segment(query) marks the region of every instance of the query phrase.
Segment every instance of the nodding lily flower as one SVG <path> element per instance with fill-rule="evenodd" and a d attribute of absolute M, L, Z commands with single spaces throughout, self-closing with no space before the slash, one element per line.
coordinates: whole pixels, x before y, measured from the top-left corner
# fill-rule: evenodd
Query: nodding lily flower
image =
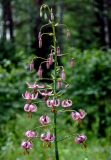
<path fill-rule="evenodd" d="M 34 63 L 32 62 L 29 66 L 30 71 L 33 71 L 34 69 Z"/>
<path fill-rule="evenodd" d="M 60 56 L 61 50 L 60 52 L 60 47 L 57 47 L 57 56 Z"/>
<path fill-rule="evenodd" d="M 63 69 L 61 73 L 61 79 L 64 80 L 66 79 L 66 75 L 64 69 Z"/>
<path fill-rule="evenodd" d="M 51 52 L 48 59 L 49 63 L 49 65 L 52 65 L 54 61 L 53 56 L 52 50 Z"/>
<path fill-rule="evenodd" d="M 26 91 L 24 95 L 22 93 L 22 97 L 27 100 L 33 100 L 37 99 L 38 95 L 38 93 L 34 94 L 29 93 L 31 92 Z"/>
<path fill-rule="evenodd" d="M 21 143 L 21 147 L 27 151 L 28 150 L 33 148 L 33 144 L 29 141 L 24 141 Z"/>
<path fill-rule="evenodd" d="M 41 140 L 47 142 L 54 142 L 55 138 L 55 136 L 49 132 L 47 133 L 45 133 L 41 134 Z"/>
<path fill-rule="evenodd" d="M 37 110 L 37 106 L 33 104 L 25 104 L 24 109 L 25 112 L 36 112 Z"/>
<path fill-rule="evenodd" d="M 86 114 L 87 113 L 83 110 L 78 111 L 80 112 L 72 112 L 72 116 L 73 120 L 78 121 L 79 121 L 85 118 Z"/>
<path fill-rule="evenodd" d="M 53 95 L 53 93 L 52 95 L 53 91 L 49 91 L 49 92 L 45 90 L 45 91 L 40 92 L 39 90 L 39 93 L 43 96 L 49 96 Z"/>
<path fill-rule="evenodd" d="M 51 120 L 48 116 L 44 115 L 42 116 L 41 116 L 39 120 L 42 125 L 46 125 L 50 123 L 51 121 Z"/>
<path fill-rule="evenodd" d="M 75 143 L 79 144 L 83 144 L 87 139 L 87 137 L 85 135 L 81 134 L 82 135 L 77 135 L 75 139 Z"/>
<path fill-rule="evenodd" d="M 72 101 L 70 100 L 63 100 L 62 103 L 62 107 L 67 108 L 71 107 L 72 105 Z"/>
<path fill-rule="evenodd" d="M 51 93 L 54 91 L 49 91 L 49 92 L 45 90 L 45 91 L 40 92 L 39 90 L 39 93 L 43 96 L 44 96 L 45 99 L 43 100 L 47 101 L 49 97 L 50 96 L 54 95 Z"/>
<path fill-rule="evenodd" d="M 33 138 L 37 137 L 37 133 L 34 131 L 29 130 L 29 131 L 26 132 L 25 135 L 27 138 Z"/>
<path fill-rule="evenodd" d="M 37 73 L 40 79 L 41 77 L 42 79 L 43 70 L 41 66 L 42 65 L 40 65 Z"/>
<path fill-rule="evenodd" d="M 48 107 L 56 107 L 60 106 L 60 100 L 58 99 L 53 99 L 51 100 L 47 100 L 47 102 L 46 102 Z"/>
<path fill-rule="evenodd" d="M 46 87 L 43 85 L 39 85 L 35 83 L 33 84 L 26 83 L 28 87 L 28 88 L 37 89 L 42 89 Z"/>

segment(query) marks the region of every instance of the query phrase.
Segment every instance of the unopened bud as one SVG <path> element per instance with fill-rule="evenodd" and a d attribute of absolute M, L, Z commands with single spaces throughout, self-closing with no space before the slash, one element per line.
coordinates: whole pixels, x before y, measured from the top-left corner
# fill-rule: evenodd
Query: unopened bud
<path fill-rule="evenodd" d="M 42 79 L 43 70 L 41 66 L 42 65 L 40 65 L 37 73 L 40 79 L 41 77 Z"/>
<path fill-rule="evenodd" d="M 43 47 L 42 46 L 42 38 L 40 36 L 39 41 L 39 48 Z"/>
<path fill-rule="evenodd" d="M 57 47 L 57 56 L 60 56 L 61 50 L 60 52 L 60 47 Z"/>
<path fill-rule="evenodd" d="M 54 19 L 54 15 L 52 11 L 52 8 L 51 11 L 51 18 L 52 22 Z"/>
<path fill-rule="evenodd" d="M 30 71 L 33 71 L 34 69 L 34 63 L 32 62 L 29 66 Z"/>
<path fill-rule="evenodd" d="M 44 17 L 45 21 L 47 18 L 47 14 L 45 12 Z"/>
<path fill-rule="evenodd" d="M 38 41 L 41 37 L 41 32 L 39 32 L 38 35 Z"/>
<path fill-rule="evenodd" d="M 49 65 L 52 65 L 53 63 L 53 53 L 51 51 L 49 59 Z"/>
<path fill-rule="evenodd" d="M 40 17 L 42 17 L 42 14 L 43 16 L 41 9 L 40 11 Z"/>
<path fill-rule="evenodd" d="M 64 80 L 66 79 L 66 75 L 64 69 L 63 69 L 61 73 L 61 79 Z"/>
<path fill-rule="evenodd" d="M 46 68 L 49 69 L 50 67 L 49 61 L 47 61 L 46 64 Z"/>

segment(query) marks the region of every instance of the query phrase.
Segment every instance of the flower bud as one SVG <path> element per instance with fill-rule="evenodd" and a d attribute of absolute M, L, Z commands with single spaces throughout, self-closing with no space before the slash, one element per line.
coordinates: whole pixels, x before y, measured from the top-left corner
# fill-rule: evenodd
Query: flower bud
<path fill-rule="evenodd" d="M 61 50 L 60 52 L 60 47 L 57 47 L 57 56 L 60 56 Z"/>
<path fill-rule="evenodd" d="M 54 15 L 51 9 L 51 21 L 55 20 L 54 19 Z"/>
<path fill-rule="evenodd" d="M 41 66 L 42 65 L 40 65 L 37 73 L 40 79 L 41 77 L 42 79 L 43 70 Z"/>
<path fill-rule="evenodd" d="M 53 53 L 50 53 L 49 58 L 49 65 L 52 65 L 53 61 Z"/>
<path fill-rule="evenodd" d="M 38 37 L 38 41 L 41 37 L 41 32 L 39 32 Z"/>
<path fill-rule="evenodd" d="M 47 14 L 45 12 L 44 17 L 45 21 L 47 18 Z"/>
<path fill-rule="evenodd" d="M 33 71 L 34 69 L 34 63 L 32 62 L 29 66 L 30 71 Z"/>
<path fill-rule="evenodd" d="M 46 68 L 49 69 L 50 67 L 49 61 L 46 61 Z"/>
<path fill-rule="evenodd" d="M 61 79 L 64 80 L 66 79 L 66 75 L 64 69 L 63 69 L 61 73 Z"/>
<path fill-rule="evenodd" d="M 43 47 L 42 46 L 42 37 L 40 37 L 39 40 L 39 48 Z"/>

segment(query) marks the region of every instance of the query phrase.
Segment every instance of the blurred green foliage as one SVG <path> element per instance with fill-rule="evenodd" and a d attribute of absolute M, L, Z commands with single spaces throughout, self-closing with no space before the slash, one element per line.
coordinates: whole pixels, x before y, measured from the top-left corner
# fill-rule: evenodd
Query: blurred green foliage
<path fill-rule="evenodd" d="M 69 89 L 66 93 L 66 96 L 71 95 L 68 97 L 73 100 L 74 104 L 74 108 L 84 108 L 88 113 L 87 117 L 88 117 L 87 125 L 87 129 L 91 129 L 93 128 L 96 133 L 99 132 L 97 128 L 102 126 L 99 122 L 102 121 L 104 128 L 103 130 L 105 130 L 109 127 L 110 129 L 111 113 L 110 105 L 111 103 L 111 83 L 110 79 L 111 75 L 111 51 L 107 52 L 94 49 L 92 50 L 86 50 L 82 53 L 79 49 L 74 51 L 70 49 L 69 53 L 72 53 L 75 62 L 75 66 L 71 69 L 69 64 L 70 58 L 70 56 L 65 58 L 64 59 L 64 64 L 66 64 L 68 82 L 71 84 Z"/>

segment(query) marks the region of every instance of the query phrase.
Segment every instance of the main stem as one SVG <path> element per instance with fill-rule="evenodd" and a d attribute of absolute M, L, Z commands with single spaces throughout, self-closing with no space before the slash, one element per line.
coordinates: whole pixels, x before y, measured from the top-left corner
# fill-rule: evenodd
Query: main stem
<path fill-rule="evenodd" d="M 55 54 L 54 59 L 54 98 L 56 98 L 56 93 L 57 79 L 57 75 L 56 71 L 57 65 L 57 59 L 56 44 L 56 39 L 55 26 L 54 22 L 52 22 L 53 36 L 54 51 Z M 55 156 L 56 160 L 59 160 L 58 146 L 57 139 L 57 114 L 55 110 L 54 115 L 54 128 L 55 142 Z"/>

